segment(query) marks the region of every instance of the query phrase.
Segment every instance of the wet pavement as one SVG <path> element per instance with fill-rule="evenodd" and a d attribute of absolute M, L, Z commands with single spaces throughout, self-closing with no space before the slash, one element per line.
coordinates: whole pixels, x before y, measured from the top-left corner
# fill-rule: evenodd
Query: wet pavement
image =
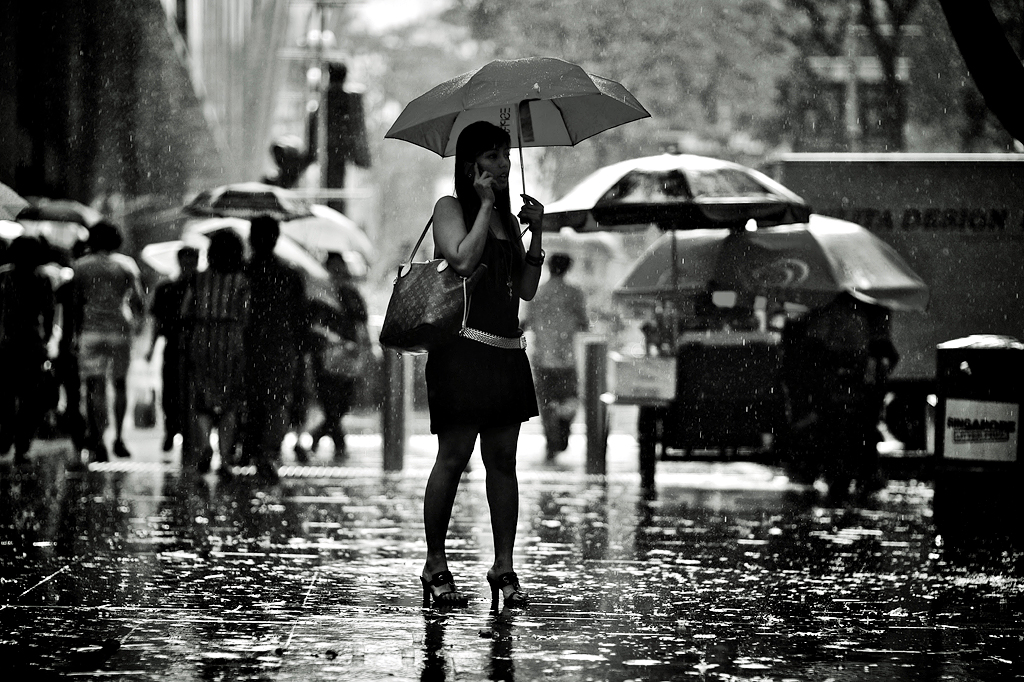
<path fill-rule="evenodd" d="M 815 489 L 791 484 L 778 468 L 747 462 L 659 461 L 654 495 L 640 491 L 636 444 L 627 413 L 612 424 L 606 477 L 586 476 L 584 434 L 573 433 L 570 450 L 548 465 L 538 424 L 524 427 L 519 465 L 522 495 L 516 568 L 534 600 L 527 610 L 491 614 L 485 577 L 491 546 L 482 468 L 477 455 L 460 489 L 450 535 L 451 567 L 460 585 L 475 597 L 468 608 L 441 612 L 422 608 L 418 576 L 424 550 L 420 515 L 423 487 L 435 447 L 420 414 L 411 426 L 403 471 L 384 472 L 375 416 L 353 417 L 345 466 L 296 466 L 287 452 L 279 485 L 261 485 L 245 471 L 231 481 L 180 475 L 176 453 L 160 453 L 160 431 L 128 428 L 133 458 L 77 470 L 66 441 L 39 441 L 26 467 L 0 460 L 0 668 L 16 671 L 20 679 L 229 680 L 837 680 L 1011 680 L 1024 678 L 1024 562 L 1015 546 L 999 539 L 954 547 L 933 521 L 933 485 L 930 481 L 894 480 L 876 497 L 860 505 L 829 506 Z"/>

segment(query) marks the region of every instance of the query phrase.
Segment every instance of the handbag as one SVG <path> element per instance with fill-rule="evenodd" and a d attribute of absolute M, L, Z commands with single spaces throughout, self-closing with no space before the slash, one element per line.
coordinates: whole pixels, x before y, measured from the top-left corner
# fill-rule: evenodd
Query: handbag
<path fill-rule="evenodd" d="M 331 375 L 343 378 L 355 378 L 363 374 L 368 358 L 363 346 L 355 341 L 342 339 L 326 343 L 321 350 L 320 360 L 324 371 Z"/>
<path fill-rule="evenodd" d="M 485 273 L 486 265 L 480 264 L 469 277 L 460 276 L 443 258 L 417 262 L 412 261 L 432 223 L 432 217 L 425 226 L 410 255 L 409 261 L 400 265 L 380 333 L 380 344 L 407 353 L 424 353 L 452 341 L 465 326 L 468 315 L 472 292 Z"/>

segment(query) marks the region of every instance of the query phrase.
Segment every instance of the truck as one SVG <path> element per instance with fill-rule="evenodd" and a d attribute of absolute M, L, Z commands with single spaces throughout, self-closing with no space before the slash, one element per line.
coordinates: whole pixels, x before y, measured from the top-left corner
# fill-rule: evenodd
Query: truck
<path fill-rule="evenodd" d="M 886 424 L 906 450 L 934 451 L 934 436 L 931 408 L 935 404 L 936 348 L 940 343 L 977 334 L 1024 338 L 1024 153 L 786 153 L 769 158 L 762 170 L 801 196 L 815 213 L 847 220 L 864 226 L 895 248 L 931 288 L 930 304 L 927 313 L 893 312 L 892 339 L 901 357 L 891 378 Z"/>

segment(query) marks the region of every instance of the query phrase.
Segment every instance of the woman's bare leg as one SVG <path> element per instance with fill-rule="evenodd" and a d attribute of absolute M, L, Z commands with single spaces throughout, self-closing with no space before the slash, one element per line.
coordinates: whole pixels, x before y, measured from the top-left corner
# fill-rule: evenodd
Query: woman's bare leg
<path fill-rule="evenodd" d="M 517 526 L 519 503 L 519 493 L 516 466 L 517 447 L 520 428 L 519 424 L 485 430 L 481 434 L 481 453 L 486 472 L 486 491 L 490 513 L 495 555 L 493 564 L 489 573 L 493 578 L 513 570 L 513 552 Z"/>
<path fill-rule="evenodd" d="M 448 570 L 445 544 L 452 511 L 459 483 L 473 451 L 478 432 L 475 427 L 460 427 L 448 430 L 438 435 L 438 454 L 428 479 L 424 495 L 424 522 L 427 553 L 422 575 L 429 580 L 437 572 Z"/>

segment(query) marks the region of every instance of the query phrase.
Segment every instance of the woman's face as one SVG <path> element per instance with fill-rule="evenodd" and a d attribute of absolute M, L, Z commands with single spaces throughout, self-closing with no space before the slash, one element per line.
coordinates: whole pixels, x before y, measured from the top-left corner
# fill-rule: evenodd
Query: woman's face
<path fill-rule="evenodd" d="M 481 173 L 490 173 L 495 179 L 497 189 L 507 189 L 508 185 L 509 171 L 511 166 L 510 159 L 510 149 L 507 145 L 484 152 L 476 157 L 476 163 Z"/>

